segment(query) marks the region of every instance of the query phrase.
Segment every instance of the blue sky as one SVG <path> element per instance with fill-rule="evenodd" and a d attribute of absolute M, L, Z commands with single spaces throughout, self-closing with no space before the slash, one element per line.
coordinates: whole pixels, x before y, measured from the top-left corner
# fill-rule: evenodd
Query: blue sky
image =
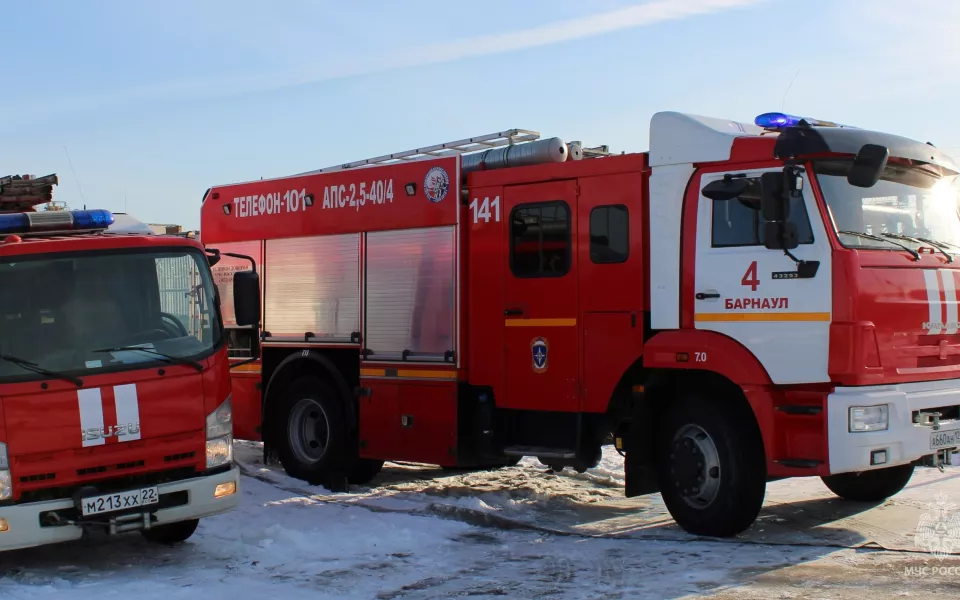
<path fill-rule="evenodd" d="M 960 85 L 960 2 L 945 0 L 485 0 L 481 2 L 354 0 L 200 1 L 50 0 L 20 4 L 9 12 L 0 45 L 3 87 L 0 97 L 0 173 L 59 174 L 55 197 L 72 205 L 124 210 L 144 220 L 198 227 L 200 198 L 210 185 L 290 174 L 366 157 L 516 127 L 628 151 L 646 151 L 650 115 L 662 109 L 747 120 L 762 112 L 778 109 L 918 138 L 960 155 L 960 124 L 954 116 Z"/>

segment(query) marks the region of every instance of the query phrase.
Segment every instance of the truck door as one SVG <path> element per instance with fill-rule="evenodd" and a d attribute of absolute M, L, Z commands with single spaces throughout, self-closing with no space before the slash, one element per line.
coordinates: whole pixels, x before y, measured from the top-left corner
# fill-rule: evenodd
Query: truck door
<path fill-rule="evenodd" d="M 529 410 L 577 411 L 579 382 L 579 339 L 576 264 L 573 242 L 576 238 L 577 188 L 574 180 L 505 187 L 503 203 L 504 240 L 507 245 L 503 270 L 505 279 L 503 304 L 504 318 L 504 393 L 497 406 Z"/>
<path fill-rule="evenodd" d="M 704 186 L 723 177 L 725 173 L 707 174 L 701 179 L 697 223 L 694 289 L 685 292 L 693 296 L 694 322 L 697 329 L 715 331 L 735 339 L 757 357 L 775 383 L 828 382 L 827 370 L 832 297 L 830 247 L 817 205 L 805 174 L 800 198 L 791 198 L 789 220 L 797 225 L 800 246 L 791 252 L 797 259 L 820 262 L 813 277 L 797 278 L 797 264 L 781 250 L 766 249 L 763 244 L 763 219 L 758 210 L 761 172 L 779 169 L 763 169 L 730 174 L 737 177 L 746 177 L 751 185 L 745 193 L 733 200 L 711 200 L 702 195 Z M 697 352 L 690 360 L 709 363 L 709 355 Z"/>

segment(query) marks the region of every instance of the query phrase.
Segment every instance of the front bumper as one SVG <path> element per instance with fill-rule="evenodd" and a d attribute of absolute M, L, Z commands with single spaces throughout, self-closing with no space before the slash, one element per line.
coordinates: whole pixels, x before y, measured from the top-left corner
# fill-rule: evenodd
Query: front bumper
<path fill-rule="evenodd" d="M 960 379 L 949 380 L 878 386 L 838 388 L 827 397 L 828 412 L 829 473 L 834 474 L 863 471 L 910 463 L 927 456 L 933 455 L 938 451 L 931 447 L 931 434 L 935 432 L 931 427 L 913 423 L 913 412 L 960 405 Z M 889 423 L 887 431 L 849 433 L 849 409 L 853 406 L 871 406 L 889 404 Z M 940 433 L 960 429 L 960 420 L 941 421 Z M 883 457 L 887 460 L 881 464 L 874 464 L 870 456 Z"/>
<path fill-rule="evenodd" d="M 211 516 L 235 509 L 239 503 L 239 469 L 234 465 L 230 470 L 218 474 L 193 478 L 159 485 L 158 490 L 161 496 L 184 491 L 188 500 L 180 505 L 151 511 L 153 518 L 152 526 Z M 69 524 L 54 526 L 42 526 L 40 515 L 52 511 L 69 510 L 75 506 L 71 499 L 58 500 L 0 507 L 0 519 L 6 519 L 7 531 L 0 531 L 0 551 L 19 549 L 80 539 L 84 531 L 80 526 Z M 219 484 L 236 483 L 236 493 L 216 499 L 213 492 Z"/>

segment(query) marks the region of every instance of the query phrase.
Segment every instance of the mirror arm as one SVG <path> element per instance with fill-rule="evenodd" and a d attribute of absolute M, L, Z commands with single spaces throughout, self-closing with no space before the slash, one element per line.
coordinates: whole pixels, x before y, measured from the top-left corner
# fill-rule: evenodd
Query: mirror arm
<path fill-rule="evenodd" d="M 232 253 L 221 253 L 217 253 L 222 255 L 240 259 L 247 260 L 251 263 L 251 267 L 252 271 L 256 273 L 256 264 L 253 258 L 249 256 L 240 254 Z"/>
<path fill-rule="evenodd" d="M 806 261 L 799 259 L 792 254 L 789 250 L 785 249 L 783 251 L 785 255 L 795 262 L 798 266 L 806 263 Z M 782 238 L 781 239 L 781 245 L 784 245 Z"/>

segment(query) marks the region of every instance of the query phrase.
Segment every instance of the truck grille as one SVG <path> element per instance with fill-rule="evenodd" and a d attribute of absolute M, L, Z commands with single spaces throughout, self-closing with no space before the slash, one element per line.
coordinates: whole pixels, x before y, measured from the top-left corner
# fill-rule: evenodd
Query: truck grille
<path fill-rule="evenodd" d="M 64 499 L 70 499 L 76 490 L 86 485 L 95 484 L 101 493 L 106 494 L 111 492 L 124 491 L 133 488 L 164 484 L 197 476 L 197 471 L 193 466 L 165 470 L 164 471 L 119 477 L 115 476 L 109 479 L 99 480 L 92 478 L 76 485 L 29 491 L 25 491 L 21 496 L 17 504 Z"/>

